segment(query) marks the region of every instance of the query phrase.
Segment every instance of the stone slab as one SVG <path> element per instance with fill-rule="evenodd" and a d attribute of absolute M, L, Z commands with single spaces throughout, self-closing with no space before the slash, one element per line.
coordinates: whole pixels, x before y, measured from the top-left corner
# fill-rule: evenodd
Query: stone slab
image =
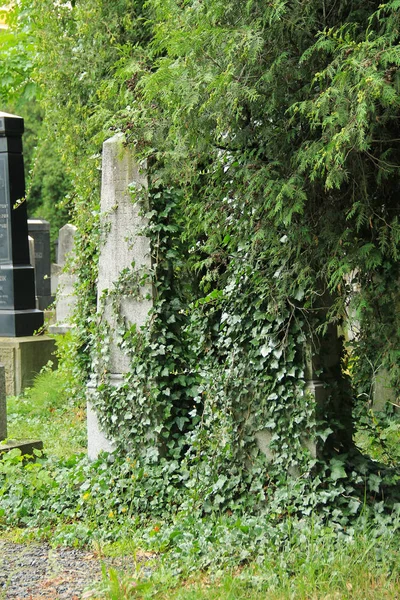
<path fill-rule="evenodd" d="M 63 267 L 64 267 L 71 254 L 74 250 L 74 240 L 77 230 L 76 226 L 68 223 L 59 230 L 58 244 L 57 257 L 57 263 Z"/>
<path fill-rule="evenodd" d="M 120 349 L 114 335 L 118 328 L 112 305 L 113 301 L 112 295 L 123 273 L 149 271 L 151 267 L 151 252 L 149 239 L 141 234 L 148 221 L 141 214 L 141 207 L 132 201 L 130 189 L 147 189 L 147 179 L 132 155 L 132 151 L 124 145 L 124 134 L 117 134 L 103 144 L 103 152 L 100 224 L 103 232 L 100 249 L 98 283 L 98 311 L 102 312 L 111 332 L 109 369 L 110 373 L 124 373 L 128 371 L 130 362 L 128 355 Z M 145 324 L 148 314 L 152 307 L 152 288 L 150 284 L 141 286 L 139 294 L 134 294 L 133 288 L 119 298 L 119 311 L 128 328 L 135 324 L 138 329 Z"/>
<path fill-rule="evenodd" d="M 115 446 L 112 440 L 109 439 L 103 431 L 101 427 L 96 413 L 92 404 L 93 395 L 96 389 L 96 382 L 94 378 L 87 385 L 87 416 L 88 450 L 88 458 L 91 460 L 96 460 L 101 452 L 107 452 L 111 453 L 115 451 Z M 117 387 L 123 383 L 123 377 L 120 375 L 111 376 L 111 382 L 113 386 Z"/>
<path fill-rule="evenodd" d="M 52 296 L 55 296 L 59 283 L 59 277 L 61 273 L 62 269 L 62 266 L 56 263 L 52 263 L 51 266 L 51 292 Z"/>
<path fill-rule="evenodd" d="M 147 221 L 141 213 L 141 206 L 133 201 L 131 190 L 142 190 L 147 188 L 147 178 L 136 161 L 130 148 L 126 147 L 123 134 L 117 134 L 103 144 L 102 180 L 100 225 L 102 233 L 100 245 L 98 282 L 97 288 L 98 304 L 98 313 L 107 324 L 110 334 L 105 362 L 100 368 L 108 370 L 111 384 L 116 387 L 123 381 L 123 374 L 129 371 L 130 361 L 129 353 L 120 344 L 119 335 L 134 325 L 139 329 L 145 324 L 153 304 L 152 297 L 152 286 L 148 283 L 144 284 L 139 280 L 143 274 L 151 269 L 151 254 L 150 241 L 142 233 Z M 101 451 L 113 452 L 115 446 L 103 433 L 91 400 L 97 384 L 96 375 L 87 387 L 87 403 L 88 454 L 90 459 L 95 459 Z M 122 331 L 117 318 L 116 311 L 125 325 Z"/>
<path fill-rule="evenodd" d="M 64 335 L 69 332 L 70 332 L 74 329 L 74 325 L 64 324 L 60 325 L 55 323 L 50 325 L 49 326 L 48 330 L 51 335 Z"/>
<path fill-rule="evenodd" d="M 57 360 L 54 354 L 55 348 L 55 340 L 48 336 L 25 336 L 27 337 L 9 338 L 0 338 L 0 363 L 4 364 L 5 368 L 5 383 L 7 395 L 18 395 L 27 387 L 31 386 L 35 377 L 48 362 L 50 360 L 55 364 Z"/>
<path fill-rule="evenodd" d="M 50 236 L 50 223 L 43 219 L 28 219 L 28 227 L 29 235 L 34 239 L 34 256 L 36 295 L 38 299 L 38 304 L 37 308 L 43 310 L 49 306 L 52 302 L 51 293 L 51 285 Z"/>
<path fill-rule="evenodd" d="M 30 456 L 34 454 L 33 450 L 43 450 L 43 442 L 40 440 L 34 440 L 26 439 L 24 440 L 9 440 L 5 443 L 0 444 L 0 456 L 5 453 L 15 449 L 20 449 L 22 455 L 28 455 Z"/>
<path fill-rule="evenodd" d="M 51 277 L 54 278 L 51 289 L 53 294 L 55 287 L 55 283 L 57 283 L 56 296 L 56 327 L 52 325 L 49 330 L 52 334 L 64 333 L 69 330 L 71 326 L 70 321 L 76 305 L 75 286 L 77 279 L 76 275 L 68 270 L 68 260 L 74 255 L 74 245 L 77 228 L 71 224 L 66 224 L 59 230 L 58 253 L 58 264 L 51 264 Z"/>

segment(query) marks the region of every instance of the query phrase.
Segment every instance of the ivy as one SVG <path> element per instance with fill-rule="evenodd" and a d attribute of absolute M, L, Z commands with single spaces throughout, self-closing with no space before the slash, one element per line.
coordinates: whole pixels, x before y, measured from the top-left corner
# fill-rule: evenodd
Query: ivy
<path fill-rule="evenodd" d="M 371 373 L 381 364 L 391 371 L 394 386 L 398 385 L 398 339 L 397 302 L 399 222 L 398 205 L 398 36 L 399 4 L 393 1 L 376 9 L 375 1 L 336 2 L 329 10 L 318 2 L 201 2 L 121 0 L 112 4 L 99 0 L 65 3 L 22 1 L 38 25 L 31 30 L 46 51 L 38 51 L 35 69 L 48 124 L 53 124 L 60 150 L 74 185 L 73 212 L 78 229 L 78 273 L 75 357 L 81 390 L 91 374 L 99 378 L 93 399 L 101 423 L 123 452 L 132 452 L 145 468 L 172 470 L 183 501 L 202 510 L 232 510 L 245 499 L 254 512 L 266 501 L 280 514 L 319 510 L 341 521 L 358 512 L 365 483 L 375 495 L 380 493 L 375 465 L 358 464 L 352 441 L 351 409 L 354 396 L 371 397 Z M 146 273 L 127 268 L 102 301 L 114 312 L 116 327 L 112 332 L 96 310 L 96 283 L 99 240 L 99 175 L 102 142 L 113 130 L 123 131 L 138 160 L 147 159 L 149 183 L 147 235 L 152 247 L 152 268 Z M 139 296 L 152 284 L 155 302 L 145 328 L 127 327 L 120 309 L 124 295 Z M 360 335 L 347 345 L 347 357 L 333 367 L 327 357 L 333 331 L 350 317 L 359 325 Z M 129 371 L 116 387 L 110 373 L 108 348 L 113 338 L 130 360 Z M 316 402 L 308 382 L 316 376 L 330 389 L 323 403 Z M 269 459 L 259 450 L 266 439 Z"/>

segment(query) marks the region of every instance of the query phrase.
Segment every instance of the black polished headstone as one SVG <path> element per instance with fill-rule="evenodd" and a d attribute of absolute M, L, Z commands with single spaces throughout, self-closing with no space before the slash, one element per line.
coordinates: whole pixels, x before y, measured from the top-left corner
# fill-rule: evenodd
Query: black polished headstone
<path fill-rule="evenodd" d="M 43 325 L 44 317 L 43 312 L 35 308 L 35 279 L 34 268 L 30 264 L 28 238 L 27 213 L 26 209 L 24 169 L 22 150 L 22 135 L 24 128 L 24 123 L 21 117 L 0 112 L 0 337 L 13 337 L 30 336 Z"/>
<path fill-rule="evenodd" d="M 55 300 L 51 293 L 51 270 L 50 247 L 50 223 L 43 219 L 28 219 L 28 228 L 29 236 L 33 238 L 35 251 L 35 276 L 36 288 L 37 308 L 44 310 Z"/>

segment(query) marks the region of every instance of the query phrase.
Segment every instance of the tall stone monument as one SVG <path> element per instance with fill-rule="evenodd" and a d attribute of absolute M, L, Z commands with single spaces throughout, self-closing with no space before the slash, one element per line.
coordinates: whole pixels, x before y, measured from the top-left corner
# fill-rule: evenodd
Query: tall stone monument
<path fill-rule="evenodd" d="M 32 335 L 44 325 L 44 312 L 36 308 L 35 293 L 35 271 L 30 261 L 28 236 L 27 213 L 25 198 L 24 168 L 22 150 L 22 134 L 24 130 L 24 122 L 21 117 L 0 112 L 0 362 L 5 366 L 7 395 L 18 394 L 26 387 L 32 383 L 34 377 L 51 358 L 54 350 L 54 341 L 46 336 Z"/>
<path fill-rule="evenodd" d="M 141 269 L 149 270 L 151 266 L 150 243 L 149 239 L 141 234 L 144 227 L 147 223 L 145 218 L 141 215 L 138 205 L 133 203 L 130 193 L 130 188 L 147 188 L 147 177 L 142 173 L 129 148 L 125 147 L 123 134 L 117 134 L 103 144 L 102 186 L 101 195 L 101 216 L 100 221 L 103 234 L 100 246 L 98 283 L 98 312 L 107 323 L 110 333 L 108 345 L 109 362 L 107 366 L 111 384 L 117 388 L 124 382 L 124 376 L 129 370 L 130 358 L 126 350 L 118 342 L 117 332 L 118 328 L 117 321 L 113 308 L 113 295 L 121 275 L 127 272 L 140 273 Z M 127 329 L 134 325 L 139 330 L 145 323 L 152 305 L 152 287 L 149 283 L 141 286 L 140 296 L 129 294 L 129 290 L 119 296 L 119 310 L 125 321 Z M 88 457 L 95 460 L 100 451 L 113 451 L 112 440 L 108 440 L 102 430 L 91 400 L 98 384 L 95 376 L 88 385 Z"/>
<path fill-rule="evenodd" d="M 24 128 L 24 123 L 21 117 L 0 112 L 0 337 L 11 337 L 30 336 L 44 324 L 44 313 L 36 308 L 35 301 L 35 274 L 29 258 L 27 215 L 25 199 L 25 191 L 24 168 L 22 152 L 22 135 Z"/>

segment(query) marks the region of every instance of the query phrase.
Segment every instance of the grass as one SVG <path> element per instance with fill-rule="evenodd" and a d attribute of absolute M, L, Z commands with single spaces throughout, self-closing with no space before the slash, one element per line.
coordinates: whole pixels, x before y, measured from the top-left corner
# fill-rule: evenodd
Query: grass
<path fill-rule="evenodd" d="M 63 375 L 58 371 L 45 370 L 36 377 L 32 388 L 27 389 L 23 395 L 7 398 L 7 413 L 8 439 L 23 439 L 28 438 L 42 439 L 44 446 L 44 450 L 47 454 L 62 457 L 86 451 L 86 418 L 85 411 L 66 396 Z"/>
<path fill-rule="evenodd" d="M 111 569 L 103 577 L 102 597 L 112 600 L 128 600 L 129 598 L 167 600 L 270 600 L 395 600 L 400 598 L 400 557 L 398 547 L 387 538 L 384 542 L 370 539 L 367 535 L 359 534 L 353 542 L 328 543 L 323 539 L 264 556 L 251 564 L 211 577 L 203 573 L 181 580 L 163 569 L 162 561 L 149 579 L 118 573 Z"/>
<path fill-rule="evenodd" d="M 167 590 L 156 595 L 152 594 L 148 596 L 162 600 L 263 600 L 310 600 L 340 600 L 344 599 L 353 600 L 394 600 L 399 598 L 399 586 L 382 578 L 377 580 L 371 577 L 364 577 L 360 585 L 355 585 L 349 581 L 340 585 L 333 585 L 328 581 L 316 585 L 315 581 L 305 582 L 303 586 L 297 581 L 287 586 L 271 587 L 264 585 L 259 591 L 247 583 L 234 576 L 226 576 L 221 580 L 212 582 L 205 580 L 191 583 L 187 582 L 174 590 Z M 143 589 L 138 588 L 135 597 L 135 588 L 126 587 L 130 594 L 124 597 L 129 598 L 147 598 L 143 593 Z M 117 598 L 124 598 L 120 594 Z"/>

